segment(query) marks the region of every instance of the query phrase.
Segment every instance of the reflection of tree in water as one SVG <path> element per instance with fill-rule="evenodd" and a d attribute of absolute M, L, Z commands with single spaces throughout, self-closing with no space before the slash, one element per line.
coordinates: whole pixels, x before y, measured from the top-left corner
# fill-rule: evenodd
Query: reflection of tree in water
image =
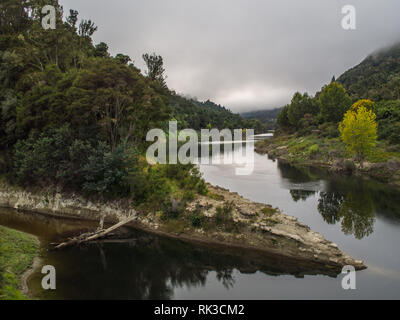
<path fill-rule="evenodd" d="M 322 216 L 324 220 L 329 224 L 335 224 L 340 221 L 341 217 L 339 215 L 339 210 L 345 198 L 343 195 L 337 193 L 331 192 L 321 192 L 318 205 L 318 211 Z"/>
<path fill-rule="evenodd" d="M 349 193 L 346 198 L 341 207 L 339 211 L 339 215 L 343 216 L 342 225 L 342 231 L 346 234 L 353 234 L 357 239 L 361 239 L 373 233 L 373 226 L 375 221 L 374 210 L 374 205 L 370 197 L 366 194 L 360 193 L 362 194 Z"/>
<path fill-rule="evenodd" d="M 278 168 L 282 177 L 283 178 L 287 179 L 292 183 L 302 183 L 321 180 L 318 174 L 314 173 L 315 169 L 314 168 L 306 167 L 296 167 L 279 161 L 278 164 Z"/>
<path fill-rule="evenodd" d="M 360 192 L 356 193 L 354 192 L 350 192 L 345 196 L 332 192 L 321 192 L 318 207 L 319 212 L 327 223 L 331 224 L 335 224 L 341 220 L 342 231 L 347 235 L 352 234 L 358 239 L 361 239 L 368 236 L 372 233 L 375 220 L 374 211 L 374 205 L 368 193 Z"/>
<path fill-rule="evenodd" d="M 228 290 L 236 285 L 232 271 L 237 270 L 242 273 L 250 274 L 259 271 L 266 274 L 274 276 L 285 274 L 291 274 L 297 277 L 315 274 L 325 274 L 335 277 L 339 274 L 341 270 L 331 270 L 320 264 L 309 261 L 301 261 L 281 256 L 271 255 L 246 249 L 230 248 L 218 249 L 201 245 L 191 245 L 180 241 L 145 235 L 139 233 L 134 235 L 136 241 L 128 244 L 105 244 L 97 245 L 93 244 L 82 248 L 73 247 L 62 251 L 50 251 L 43 259 L 43 264 L 53 265 L 57 271 L 57 291 L 43 291 L 41 287 L 42 275 L 38 269 L 30 283 L 31 292 L 40 299 L 151 299 L 156 300 L 173 298 L 176 288 L 192 288 L 205 286 L 207 278 L 211 272 L 215 272 L 217 280 Z"/>
<path fill-rule="evenodd" d="M 315 195 L 316 192 L 315 191 L 301 190 L 290 190 L 290 195 L 291 193 L 292 199 L 296 202 L 297 202 L 301 200 L 304 201 L 308 199 L 311 196 Z"/>

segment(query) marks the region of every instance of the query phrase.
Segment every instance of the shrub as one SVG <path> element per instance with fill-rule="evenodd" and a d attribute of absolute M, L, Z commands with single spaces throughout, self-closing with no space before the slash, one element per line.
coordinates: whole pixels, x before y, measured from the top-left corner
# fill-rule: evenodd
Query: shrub
<path fill-rule="evenodd" d="M 372 150 L 376 143 L 377 137 L 377 132 L 376 115 L 371 110 L 367 110 L 364 106 L 360 106 L 356 111 L 350 110 L 346 113 L 342 123 L 340 123 L 339 128 L 342 140 L 345 142 L 347 149 L 355 155 L 361 163 Z"/>
<path fill-rule="evenodd" d="M 22 140 L 18 141 L 14 148 L 14 173 L 19 183 L 27 185 L 39 184 L 43 186 L 56 185 L 85 192 L 89 194 L 105 195 L 126 194 L 128 190 L 128 186 L 124 179 L 126 175 L 127 161 L 124 151 L 118 147 L 113 154 L 107 144 L 103 142 L 99 142 L 97 146 L 93 146 L 89 143 L 78 140 L 73 140 L 72 134 L 67 126 L 52 130 L 45 133 L 41 134 L 37 140 L 32 139 Z"/>
<path fill-rule="evenodd" d="M 319 145 L 317 144 L 313 144 L 315 145 L 310 146 L 308 150 L 309 154 L 312 155 L 313 155 L 319 152 Z"/>

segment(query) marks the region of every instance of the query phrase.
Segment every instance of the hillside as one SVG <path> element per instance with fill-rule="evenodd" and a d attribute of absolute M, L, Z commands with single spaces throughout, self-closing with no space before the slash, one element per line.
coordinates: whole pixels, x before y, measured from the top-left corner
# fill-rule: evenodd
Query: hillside
<path fill-rule="evenodd" d="M 225 107 L 217 104 L 209 100 L 203 102 L 193 99 L 183 97 L 172 93 L 170 100 L 173 118 L 177 120 L 180 129 L 189 128 L 196 130 L 204 129 L 210 126 L 213 128 L 224 129 L 226 128 L 233 129 L 247 128 L 254 129 L 256 133 L 263 133 L 267 129 L 266 125 L 257 119 L 244 119 L 239 114 L 235 114 Z"/>
<path fill-rule="evenodd" d="M 400 99 L 400 43 L 391 47 L 380 50 L 370 55 L 358 65 L 347 71 L 336 80 L 343 85 L 352 98 L 353 100 L 364 99 L 370 99 L 374 101 L 387 100 L 396 100 Z"/>
<path fill-rule="evenodd" d="M 246 112 L 241 114 L 242 117 L 247 119 L 248 118 L 252 118 L 260 120 L 263 123 L 269 128 L 267 129 L 276 129 L 277 125 L 277 119 L 280 112 L 282 111 L 283 107 L 279 108 L 277 108 L 270 110 L 263 110 Z"/>

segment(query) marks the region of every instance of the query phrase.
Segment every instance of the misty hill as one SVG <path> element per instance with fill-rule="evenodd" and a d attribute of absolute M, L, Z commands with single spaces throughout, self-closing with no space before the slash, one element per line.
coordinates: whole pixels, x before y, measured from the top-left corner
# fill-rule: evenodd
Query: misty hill
<path fill-rule="evenodd" d="M 238 114 L 233 113 L 227 108 L 209 100 L 202 102 L 192 98 L 185 97 L 172 93 L 170 99 L 170 104 L 172 108 L 172 114 L 174 119 L 178 120 L 179 129 L 190 128 L 197 130 L 203 129 L 210 126 L 214 128 L 223 129 L 227 128 L 231 129 L 246 128 L 250 128 L 254 129 L 256 133 L 262 133 L 268 129 L 260 120 L 256 119 L 243 118 Z"/>
<path fill-rule="evenodd" d="M 345 73 L 336 80 L 343 85 L 354 100 L 357 100 L 363 98 L 375 101 L 400 99 L 400 43 L 388 48 L 380 50 L 370 55 L 358 65 L 345 72 Z"/>
<path fill-rule="evenodd" d="M 279 108 L 277 108 L 270 110 L 263 110 L 247 112 L 241 114 L 242 117 L 247 119 L 252 118 L 260 120 L 260 121 L 266 125 L 268 129 L 274 129 L 276 128 L 277 118 L 280 112 L 282 111 L 283 107 Z"/>
<path fill-rule="evenodd" d="M 241 113 L 241 116 L 245 118 L 256 118 L 262 121 L 265 121 L 276 120 L 278 115 L 281 111 L 284 108 L 274 108 L 276 109 L 268 110 L 251 111 L 249 112 Z"/>

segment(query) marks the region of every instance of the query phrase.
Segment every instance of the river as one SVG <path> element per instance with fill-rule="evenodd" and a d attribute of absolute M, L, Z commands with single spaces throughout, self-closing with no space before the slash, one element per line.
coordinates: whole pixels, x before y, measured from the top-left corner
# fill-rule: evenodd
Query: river
<path fill-rule="evenodd" d="M 341 284 L 342 276 L 334 277 L 319 275 L 300 276 L 289 271 L 284 261 L 272 261 L 261 267 L 249 264 L 245 251 L 241 257 L 232 256 L 229 251 L 184 243 L 180 241 L 162 238 L 131 230 L 132 242 L 95 244 L 80 248 L 71 248 L 61 251 L 48 251 L 51 242 L 76 230 L 76 222 L 70 220 L 49 218 L 37 219 L 36 215 L 0 208 L 0 224 L 37 235 L 42 243 L 42 264 L 55 265 L 57 272 L 57 290 L 45 291 L 40 288 L 42 275 L 39 269 L 30 280 L 29 287 L 34 296 L 41 299 L 400 299 L 400 192 L 382 184 L 358 178 L 330 174 L 323 170 L 305 168 L 299 169 L 270 160 L 264 155 L 254 154 L 254 172 L 246 176 L 235 175 L 235 165 L 201 165 L 200 169 L 206 181 L 238 193 L 251 200 L 270 204 L 281 209 L 284 213 L 294 216 L 335 243 L 344 251 L 357 259 L 362 259 L 369 268 L 357 273 L 356 290 L 343 290 Z M 95 227 L 92 222 L 80 223 L 81 230 L 88 230 Z"/>

